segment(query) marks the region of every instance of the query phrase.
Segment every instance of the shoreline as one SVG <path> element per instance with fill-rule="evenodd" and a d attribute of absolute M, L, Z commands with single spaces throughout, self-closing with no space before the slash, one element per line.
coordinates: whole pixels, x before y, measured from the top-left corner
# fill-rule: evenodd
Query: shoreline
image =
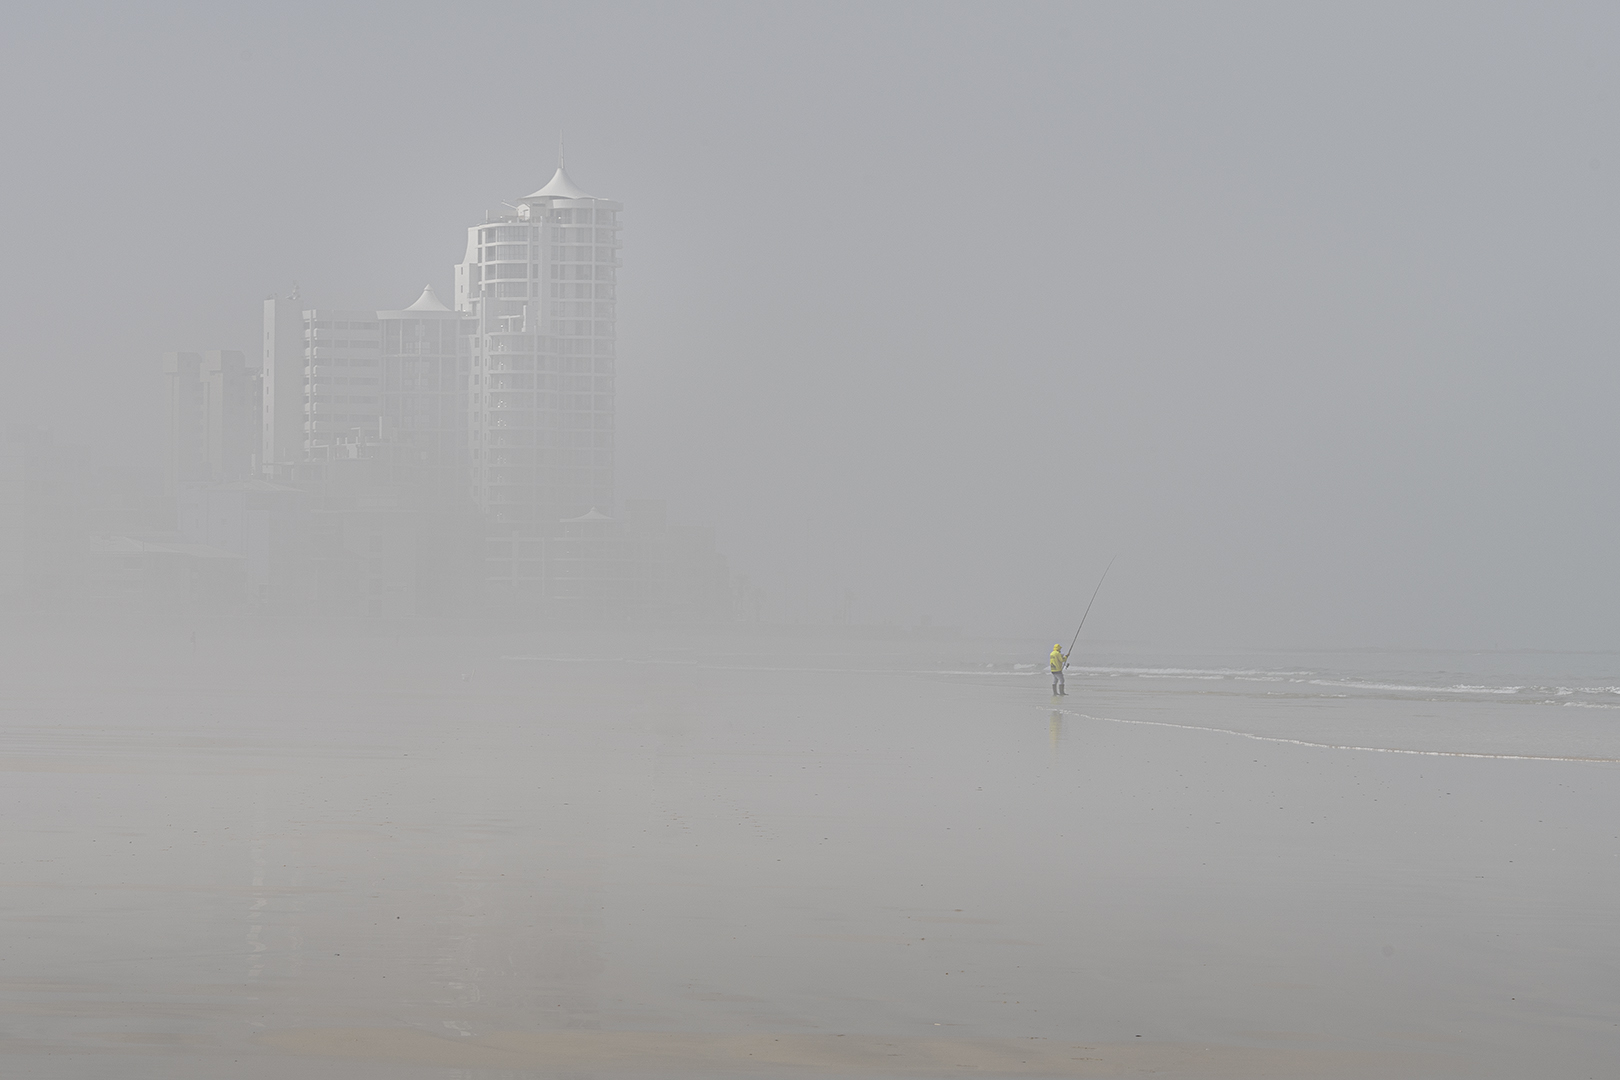
<path fill-rule="evenodd" d="M 1612 826 L 1620 811 L 1609 763 L 1567 762 L 1556 751 L 1615 746 L 1606 712 L 1401 695 L 1281 695 L 1189 679 L 1081 677 L 1059 705 L 1013 679 L 946 672 L 930 644 L 859 653 L 866 666 L 758 663 L 772 649 L 688 651 L 675 663 L 490 658 L 427 639 L 326 639 L 254 645 L 76 642 L 44 637 L 5 684 L 0 752 L 13 818 L 0 892 L 9 941 L 0 1066 L 32 1076 L 132 1080 L 232 1076 L 490 1076 L 566 1066 L 626 1076 L 665 1071 L 752 1076 L 769 1039 L 795 1048 L 758 1072 L 857 1075 L 1110 1075 L 1151 1066 L 1161 1075 L 1428 1076 L 1451 1067 L 1468 1076 L 1573 1075 L 1606 1059 L 1612 1032 L 1596 1021 L 1620 1004 L 1602 958 L 1620 956 L 1608 902 L 1620 885 Z M 1044 1045 L 1036 1066 L 1011 1058 L 1027 1043 Z"/>

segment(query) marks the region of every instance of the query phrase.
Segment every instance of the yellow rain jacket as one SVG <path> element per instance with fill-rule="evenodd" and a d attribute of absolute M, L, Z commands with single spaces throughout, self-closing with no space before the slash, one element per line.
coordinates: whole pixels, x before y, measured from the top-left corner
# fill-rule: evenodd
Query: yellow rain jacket
<path fill-rule="evenodd" d="M 1064 669 L 1066 658 L 1058 646 L 1055 645 L 1050 657 L 1050 670 L 1053 672 L 1058 672 Z"/>

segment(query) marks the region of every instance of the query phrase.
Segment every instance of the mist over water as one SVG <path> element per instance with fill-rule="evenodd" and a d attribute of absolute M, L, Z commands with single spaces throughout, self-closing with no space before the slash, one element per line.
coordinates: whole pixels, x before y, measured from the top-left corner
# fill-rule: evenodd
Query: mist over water
<path fill-rule="evenodd" d="M 0 190 L 0 648 L 0 1074 L 51 1079 L 938 1076 L 1583 1077 L 1606 1074 L 1618 1030 L 1620 684 L 1615 327 L 1620 21 L 1612 7 L 918 4 L 293 4 L 88 6 L 10 11 L 0 51 L 8 155 Z M 1046 656 L 1074 637 L 1062 695 Z"/>

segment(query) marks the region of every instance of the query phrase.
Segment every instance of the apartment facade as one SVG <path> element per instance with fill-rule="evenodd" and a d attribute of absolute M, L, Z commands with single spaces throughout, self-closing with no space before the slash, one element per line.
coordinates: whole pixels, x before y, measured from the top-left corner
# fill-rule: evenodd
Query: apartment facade
<path fill-rule="evenodd" d="M 456 309 L 476 321 L 468 395 L 468 468 L 472 497 L 496 533 L 541 536 L 556 523 L 595 511 L 612 513 L 614 486 L 617 272 L 622 204 L 583 192 L 560 166 L 548 184 L 518 201 L 512 213 L 469 228 L 466 257 L 456 268 Z"/>
<path fill-rule="evenodd" d="M 379 439 L 394 444 L 396 454 L 419 469 L 423 480 L 442 493 L 465 488 L 469 458 L 467 392 L 476 321 L 446 307 L 429 284 L 415 302 L 403 310 L 376 312 L 379 348 Z"/>
<path fill-rule="evenodd" d="M 305 458 L 317 461 L 328 455 L 335 444 L 359 430 L 377 430 L 381 413 L 381 360 L 379 322 L 376 311 L 332 309 L 311 309 L 303 312 L 305 375 L 303 398 L 303 435 Z"/>
<path fill-rule="evenodd" d="M 284 475 L 301 463 L 322 458 L 335 442 L 359 428 L 375 429 L 380 415 L 380 356 L 377 312 L 305 308 L 296 292 L 286 299 L 270 298 L 264 302 L 263 442 L 264 460 L 272 474 Z"/>

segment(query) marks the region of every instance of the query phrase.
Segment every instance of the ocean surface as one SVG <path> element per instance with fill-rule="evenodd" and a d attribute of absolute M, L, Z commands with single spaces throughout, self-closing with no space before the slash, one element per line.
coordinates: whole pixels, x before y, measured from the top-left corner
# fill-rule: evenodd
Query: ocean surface
<path fill-rule="evenodd" d="M 1620 655 L 1537 653 L 1165 651 L 1081 643 L 1064 698 L 1050 695 L 1045 641 L 873 640 L 757 629 L 728 635 L 478 634 L 435 626 L 235 626 L 11 633 L 0 697 L 0 1075 L 44 1077 L 948 1076 L 1607 1076 L 1620 1027 Z"/>

